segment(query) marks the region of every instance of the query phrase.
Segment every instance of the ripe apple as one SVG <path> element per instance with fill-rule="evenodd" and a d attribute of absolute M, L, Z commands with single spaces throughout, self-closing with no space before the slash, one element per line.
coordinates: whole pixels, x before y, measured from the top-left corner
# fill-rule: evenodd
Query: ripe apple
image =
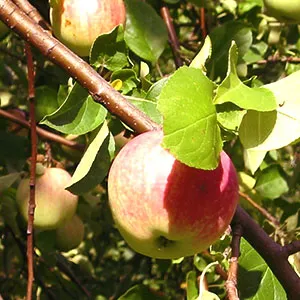
<path fill-rule="evenodd" d="M 193 255 L 207 248 L 221 236 L 227 228 L 234 214 L 238 199 L 238 183 L 236 171 L 230 159 L 225 152 L 221 153 L 219 166 L 214 170 L 207 171 L 190 167 L 178 161 L 166 150 L 161 145 L 163 135 L 162 131 L 151 131 L 138 136 L 125 145 L 115 159 L 111 167 L 108 180 L 108 190 L 109 202 L 115 222 L 122 236 L 135 251 L 151 257 L 166 259 Z"/>
<path fill-rule="evenodd" d="M 35 190 L 36 188 L 35 199 L 36 205 L 34 217 L 34 223 L 35 227 L 44 230 L 56 229 L 73 216 L 76 210 L 78 201 L 78 196 L 74 195 L 64 188 L 69 184 L 71 177 L 67 171 L 59 168 L 46 168 L 44 174 L 36 178 L 36 183 Z M 29 183 L 29 178 L 22 179 L 18 187 L 16 197 L 20 212 L 27 222 L 28 219 L 28 206 L 30 194 Z"/>
<path fill-rule="evenodd" d="M 84 225 L 81 219 L 75 214 L 70 220 L 66 221 L 63 225 L 56 229 L 56 245 L 59 250 L 64 251 L 68 251 L 75 248 L 79 246 L 79 245 L 82 241 L 84 237 Z"/>
<path fill-rule="evenodd" d="M 300 1 L 298 0 L 264 0 L 264 4 L 268 14 L 274 17 L 280 21 L 287 23 L 300 23 Z"/>
<path fill-rule="evenodd" d="M 123 0 L 50 0 L 50 20 L 54 34 L 59 40 L 76 53 L 81 56 L 88 56 L 92 44 L 96 38 L 102 34 L 109 33 L 114 27 L 125 23 L 126 12 Z"/>

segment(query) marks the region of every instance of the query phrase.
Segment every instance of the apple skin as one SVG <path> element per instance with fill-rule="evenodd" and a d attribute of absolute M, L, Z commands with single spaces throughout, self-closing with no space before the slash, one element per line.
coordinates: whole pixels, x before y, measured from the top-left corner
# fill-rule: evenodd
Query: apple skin
<path fill-rule="evenodd" d="M 238 181 L 236 171 L 230 159 L 225 152 L 221 153 L 219 166 L 214 170 L 209 171 L 193 168 L 183 164 L 177 160 L 166 150 L 161 145 L 163 135 L 162 131 L 151 131 L 139 135 L 124 146 L 115 159 L 111 167 L 108 179 L 108 190 L 109 202 L 116 225 L 126 242 L 137 252 L 154 258 L 169 259 L 193 255 L 207 248 L 222 235 L 230 223 L 236 208 L 238 200 Z"/>
<path fill-rule="evenodd" d="M 50 19 L 54 35 L 63 43 L 78 55 L 83 56 L 88 56 L 92 44 L 96 38 L 102 34 L 109 33 L 114 27 L 125 23 L 126 13 L 125 5 L 123 0 L 50 0 Z"/>
<path fill-rule="evenodd" d="M 264 4 L 267 11 L 267 14 L 274 17 L 280 21 L 287 23 L 300 23 L 300 1 L 298 0 L 264 0 Z"/>
<path fill-rule="evenodd" d="M 70 220 L 66 221 L 63 225 L 56 229 L 56 246 L 59 250 L 64 251 L 68 251 L 72 249 L 77 248 L 82 241 L 83 241 L 84 235 L 84 225 L 81 219 L 75 214 Z"/>
<path fill-rule="evenodd" d="M 36 205 L 34 217 L 34 226 L 39 229 L 44 230 L 49 230 L 58 228 L 60 226 L 74 215 L 77 207 L 78 200 L 78 196 L 74 195 L 64 188 L 69 184 L 71 177 L 67 171 L 59 168 L 46 168 L 44 174 L 36 178 L 35 195 L 35 199 Z M 16 198 L 20 212 L 26 221 L 28 221 L 28 204 L 30 195 L 29 184 L 29 177 L 21 180 L 17 190 Z"/>

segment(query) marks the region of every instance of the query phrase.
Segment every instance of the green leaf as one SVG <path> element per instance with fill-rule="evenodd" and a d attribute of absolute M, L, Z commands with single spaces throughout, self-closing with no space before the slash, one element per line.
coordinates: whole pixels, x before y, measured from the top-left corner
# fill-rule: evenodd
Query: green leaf
<path fill-rule="evenodd" d="M 0 196 L 2 192 L 8 188 L 20 177 L 20 173 L 16 173 L 11 173 L 7 175 L 3 176 L 0 177 Z"/>
<path fill-rule="evenodd" d="M 273 130 L 276 123 L 277 115 L 276 111 L 266 112 L 259 112 L 251 110 L 250 109 L 244 117 L 241 124 L 239 131 L 239 136 L 244 148 L 248 149 L 251 148 L 257 150 L 263 150 L 267 151 L 272 149 L 265 149 L 261 147 L 267 139 Z M 279 135 L 277 138 L 280 139 Z"/>
<path fill-rule="evenodd" d="M 262 87 L 256 88 L 251 88 L 242 83 L 238 76 L 236 66 L 238 57 L 237 54 L 237 47 L 234 41 L 229 51 L 228 66 L 228 70 L 227 75 L 225 79 L 217 89 L 217 93 L 214 102 L 217 104 L 221 104 L 227 102 L 231 102 L 243 109 L 261 111 L 271 111 L 277 108 L 277 104 L 275 98 L 272 92 Z"/>
<path fill-rule="evenodd" d="M 274 199 L 279 197 L 284 193 L 288 192 L 289 188 L 287 183 L 286 181 L 280 173 L 279 167 L 276 165 L 271 165 L 271 166 L 263 170 L 261 174 L 259 176 L 257 180 L 256 189 L 261 195 L 262 196 L 267 198 Z"/>
<path fill-rule="evenodd" d="M 139 109 L 145 113 L 147 115 L 154 121 L 159 124 L 163 123 L 162 122 L 162 116 L 158 110 L 157 107 L 157 103 L 143 98 L 131 97 L 127 97 L 125 98 L 129 101 Z"/>
<path fill-rule="evenodd" d="M 214 85 L 199 69 L 185 67 L 181 67 L 172 75 L 164 86 L 161 92 L 158 103 L 158 108 L 164 118 L 163 127 L 165 136 L 163 142 L 163 146 L 168 149 L 179 160 L 185 164 L 193 167 L 210 170 L 216 168 L 218 164 L 219 154 L 222 148 L 222 143 L 220 134 L 220 130 L 217 124 L 217 116 L 215 107 L 212 101 Z"/>
<path fill-rule="evenodd" d="M 246 168 L 250 170 L 253 175 L 259 167 L 263 161 L 266 155 L 267 151 L 258 151 L 250 149 L 244 149 L 244 160 Z"/>
<path fill-rule="evenodd" d="M 200 296 L 195 300 L 220 300 L 220 298 L 215 294 L 206 290 L 204 290 L 201 295 L 202 296 Z"/>
<path fill-rule="evenodd" d="M 255 178 L 251 177 L 251 176 L 244 172 L 238 172 L 238 176 L 240 191 L 243 192 L 247 192 L 254 188 L 256 182 Z"/>
<path fill-rule="evenodd" d="M 36 121 L 38 122 L 46 115 L 53 113 L 58 107 L 57 95 L 57 91 L 54 89 L 47 86 L 40 86 L 35 89 L 35 107 Z"/>
<path fill-rule="evenodd" d="M 107 174 L 109 169 L 110 165 L 114 152 L 114 139 L 110 133 L 106 123 L 103 123 L 101 128 L 96 135 L 88 147 L 75 171 L 72 177 L 70 185 L 66 188 L 70 191 L 75 194 L 82 194 L 87 192 L 97 185 L 101 183 Z"/>
<path fill-rule="evenodd" d="M 299 90 L 300 70 L 279 81 L 263 86 L 268 89 L 275 95 L 278 106 L 277 110 L 272 112 L 266 113 L 257 112 L 253 111 L 249 111 L 244 118 L 240 127 L 240 138 L 245 148 L 250 148 L 253 150 L 267 151 L 281 148 L 291 143 L 300 137 L 300 97 Z"/>
<path fill-rule="evenodd" d="M 228 52 L 234 39 L 238 47 L 239 57 L 239 62 L 241 59 L 249 49 L 252 43 L 252 35 L 251 28 L 244 23 L 240 21 L 230 21 L 225 23 L 220 26 L 214 28 L 210 34 L 210 36 L 212 43 L 212 54 L 211 59 L 209 64 L 210 68 L 210 78 L 216 78 L 221 77 L 222 79 L 226 75 L 226 71 L 228 68 L 227 62 Z"/>
<path fill-rule="evenodd" d="M 243 118 L 246 113 L 246 111 L 241 109 L 235 105 L 229 102 L 225 103 L 217 106 L 217 111 L 218 111 L 217 115 L 217 119 L 219 123 L 224 129 L 237 133 Z"/>
<path fill-rule="evenodd" d="M 167 31 L 164 23 L 154 9 L 148 4 L 144 2 L 137 0 L 126 0 L 126 10 L 127 12 L 126 19 L 125 33 L 124 37 L 127 44 L 130 49 L 136 54 L 142 58 L 149 61 L 154 62 L 157 60 L 164 50 L 167 40 Z"/>
<path fill-rule="evenodd" d="M 133 90 L 137 85 L 139 82 L 139 81 L 134 70 L 130 69 L 125 69 L 117 71 L 116 71 L 112 73 L 111 80 L 112 81 L 119 80 L 117 79 L 121 80 L 122 84 L 121 88 L 119 89 L 124 93 L 122 94 L 126 94 Z"/>
<path fill-rule="evenodd" d="M 198 289 L 197 276 L 196 272 L 194 271 L 189 271 L 186 276 L 187 290 L 187 300 L 193 300 L 197 298 L 199 293 Z"/>
<path fill-rule="evenodd" d="M 205 62 L 211 57 L 212 50 L 212 46 L 210 37 L 208 36 L 207 36 L 202 47 L 199 52 L 192 61 L 189 66 L 194 68 L 198 68 L 205 72 L 206 72 Z"/>
<path fill-rule="evenodd" d="M 165 300 L 168 298 L 159 295 L 150 290 L 147 286 L 140 284 L 141 285 L 136 285 L 131 288 L 124 294 L 120 297 L 119 296 L 118 300 L 151 300 L 155 299 L 160 300 Z"/>
<path fill-rule="evenodd" d="M 90 56 L 90 62 L 95 68 L 104 67 L 109 70 L 114 71 L 119 70 L 128 65 L 127 52 L 126 44 L 124 40 L 124 35 L 123 26 L 119 25 L 121 26 L 116 27 L 113 31 L 107 34 L 104 34 L 98 37 L 93 44 Z"/>
<path fill-rule="evenodd" d="M 247 300 L 286 300 L 287 298 L 284 290 L 268 266 L 263 259 L 252 247 L 246 240 L 242 238 L 241 243 L 241 255 L 239 258 L 238 288 L 240 295 L 240 299 Z"/>
<path fill-rule="evenodd" d="M 40 123 L 48 126 L 63 133 L 69 134 L 80 135 L 84 134 L 93 130 L 103 123 L 107 113 L 107 110 L 101 105 L 95 102 L 89 94 L 87 90 L 80 86 L 79 84 L 75 83 L 72 89 L 65 100 L 63 104 L 53 113 L 45 117 Z"/>

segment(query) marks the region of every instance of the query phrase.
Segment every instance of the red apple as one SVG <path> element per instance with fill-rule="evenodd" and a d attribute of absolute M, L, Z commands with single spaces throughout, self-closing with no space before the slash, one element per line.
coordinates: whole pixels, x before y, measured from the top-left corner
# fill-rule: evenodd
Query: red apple
<path fill-rule="evenodd" d="M 82 241 L 84 237 L 84 225 L 81 219 L 75 214 L 70 220 L 66 221 L 63 225 L 56 229 L 56 245 L 59 250 L 64 251 L 68 251 L 75 248 L 79 246 L 79 245 Z"/>
<path fill-rule="evenodd" d="M 219 238 L 227 228 L 234 214 L 238 199 L 238 183 L 236 171 L 230 159 L 225 152 L 221 152 L 220 165 L 214 170 L 208 171 L 190 167 L 178 161 L 166 150 L 161 145 L 164 134 L 160 131 L 152 131 L 139 135 L 124 146 L 115 159 L 110 170 L 108 181 L 108 188 L 109 202 L 115 222 L 121 234 L 127 242 L 135 251 L 154 258 L 176 258 L 193 255 L 207 248 Z"/>
<path fill-rule="evenodd" d="M 44 174 L 36 178 L 35 195 L 36 209 L 35 207 L 34 223 L 35 227 L 43 230 L 56 229 L 73 216 L 76 210 L 78 201 L 78 196 L 74 195 L 64 188 L 69 184 L 71 177 L 67 171 L 59 168 L 46 168 Z M 28 219 L 28 204 L 30 195 L 29 184 L 29 178 L 22 179 L 18 187 L 16 197 L 20 212 L 27 222 Z"/>
<path fill-rule="evenodd" d="M 76 53 L 81 56 L 88 56 L 92 44 L 96 38 L 102 34 L 110 32 L 114 27 L 125 23 L 126 10 L 123 0 L 50 0 L 50 18 L 54 34 L 59 40 Z"/>

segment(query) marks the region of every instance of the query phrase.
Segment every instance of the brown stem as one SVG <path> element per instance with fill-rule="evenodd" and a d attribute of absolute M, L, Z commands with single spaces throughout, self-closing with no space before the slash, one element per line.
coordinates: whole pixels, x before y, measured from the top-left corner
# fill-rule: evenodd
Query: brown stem
<path fill-rule="evenodd" d="M 51 31 L 51 27 L 50 26 L 42 17 L 39 13 L 37 9 L 33 6 L 26 0 L 13 0 L 13 2 L 29 16 L 29 17 L 43 28 L 49 31 Z"/>
<path fill-rule="evenodd" d="M 80 151 L 83 151 L 85 147 L 83 144 L 79 144 L 74 141 L 66 139 L 63 137 L 43 129 L 37 126 L 36 129 L 38 135 L 42 138 L 46 140 L 49 140 L 54 141 L 63 145 L 76 149 Z M 6 111 L 2 109 L 0 109 L 0 116 L 1 116 L 10 120 L 23 126 L 23 127 L 30 128 L 30 123 L 25 120 L 20 118 L 17 116 Z"/>
<path fill-rule="evenodd" d="M 225 285 L 226 286 L 227 294 L 229 300 L 239 300 L 237 288 L 237 284 L 238 278 L 237 279 L 238 269 L 238 260 L 240 253 L 240 242 L 242 235 L 243 231 L 243 227 L 239 224 L 237 224 L 232 227 L 233 232 L 232 233 L 232 241 L 231 245 L 232 253 L 230 260 L 229 272 L 228 273 L 228 278 Z"/>
<path fill-rule="evenodd" d="M 202 37 L 203 41 L 206 38 L 207 34 L 206 26 L 205 17 L 205 8 L 203 7 L 201 8 L 200 9 L 200 25 Z"/>
<path fill-rule="evenodd" d="M 300 241 L 298 240 L 296 241 L 294 241 L 287 245 L 283 246 L 284 251 L 285 251 L 287 256 L 289 256 L 298 252 L 300 252 Z"/>
<path fill-rule="evenodd" d="M 36 131 L 35 110 L 35 102 L 34 104 L 35 90 L 34 85 L 35 81 L 35 77 L 34 64 L 30 45 L 27 43 L 25 43 L 25 51 L 27 59 L 28 87 L 28 96 L 30 117 L 31 149 L 31 154 L 30 177 L 29 181 L 30 193 L 30 197 L 28 205 L 28 213 L 27 236 L 27 260 L 28 270 L 27 293 L 27 300 L 32 299 L 32 293 L 34 277 L 33 246 L 34 248 L 33 237 L 33 233 L 34 213 L 36 204 L 35 203 L 35 188 L 36 168 L 37 146 L 37 135 Z"/>
<path fill-rule="evenodd" d="M 95 101 L 105 106 L 111 113 L 115 115 L 135 131 L 140 133 L 151 130 L 158 129 L 158 125 L 123 97 L 120 93 L 115 90 L 87 63 L 76 55 L 56 39 L 48 34 L 42 27 L 38 26 L 22 11 L 10 0 L 0 0 L 0 19 L 13 30 L 19 34 L 23 39 L 29 42 L 35 47 L 46 57 L 65 70 L 85 88 L 89 91 Z"/>
<path fill-rule="evenodd" d="M 176 68 L 182 67 L 183 63 L 183 62 L 180 56 L 180 45 L 177 36 L 172 19 L 170 13 L 170 12 L 167 6 L 162 6 L 160 12 L 161 10 L 161 15 L 166 25 L 168 32 L 169 37 L 169 41 L 173 54 L 175 62 Z"/>
<path fill-rule="evenodd" d="M 249 202 L 253 207 L 254 207 L 264 216 L 277 228 L 280 227 L 280 222 L 265 209 L 259 205 L 248 195 L 240 191 L 239 190 L 239 195 Z"/>
<path fill-rule="evenodd" d="M 287 246 L 283 247 L 278 244 L 271 239 L 267 234 L 240 206 L 238 206 L 232 222 L 232 226 L 235 226 L 235 224 L 240 224 L 243 228 L 243 236 L 262 257 L 268 265 L 274 274 L 282 285 L 286 292 L 289 300 L 300 300 L 300 279 L 293 269 L 293 268 L 288 261 L 288 255 Z"/>

